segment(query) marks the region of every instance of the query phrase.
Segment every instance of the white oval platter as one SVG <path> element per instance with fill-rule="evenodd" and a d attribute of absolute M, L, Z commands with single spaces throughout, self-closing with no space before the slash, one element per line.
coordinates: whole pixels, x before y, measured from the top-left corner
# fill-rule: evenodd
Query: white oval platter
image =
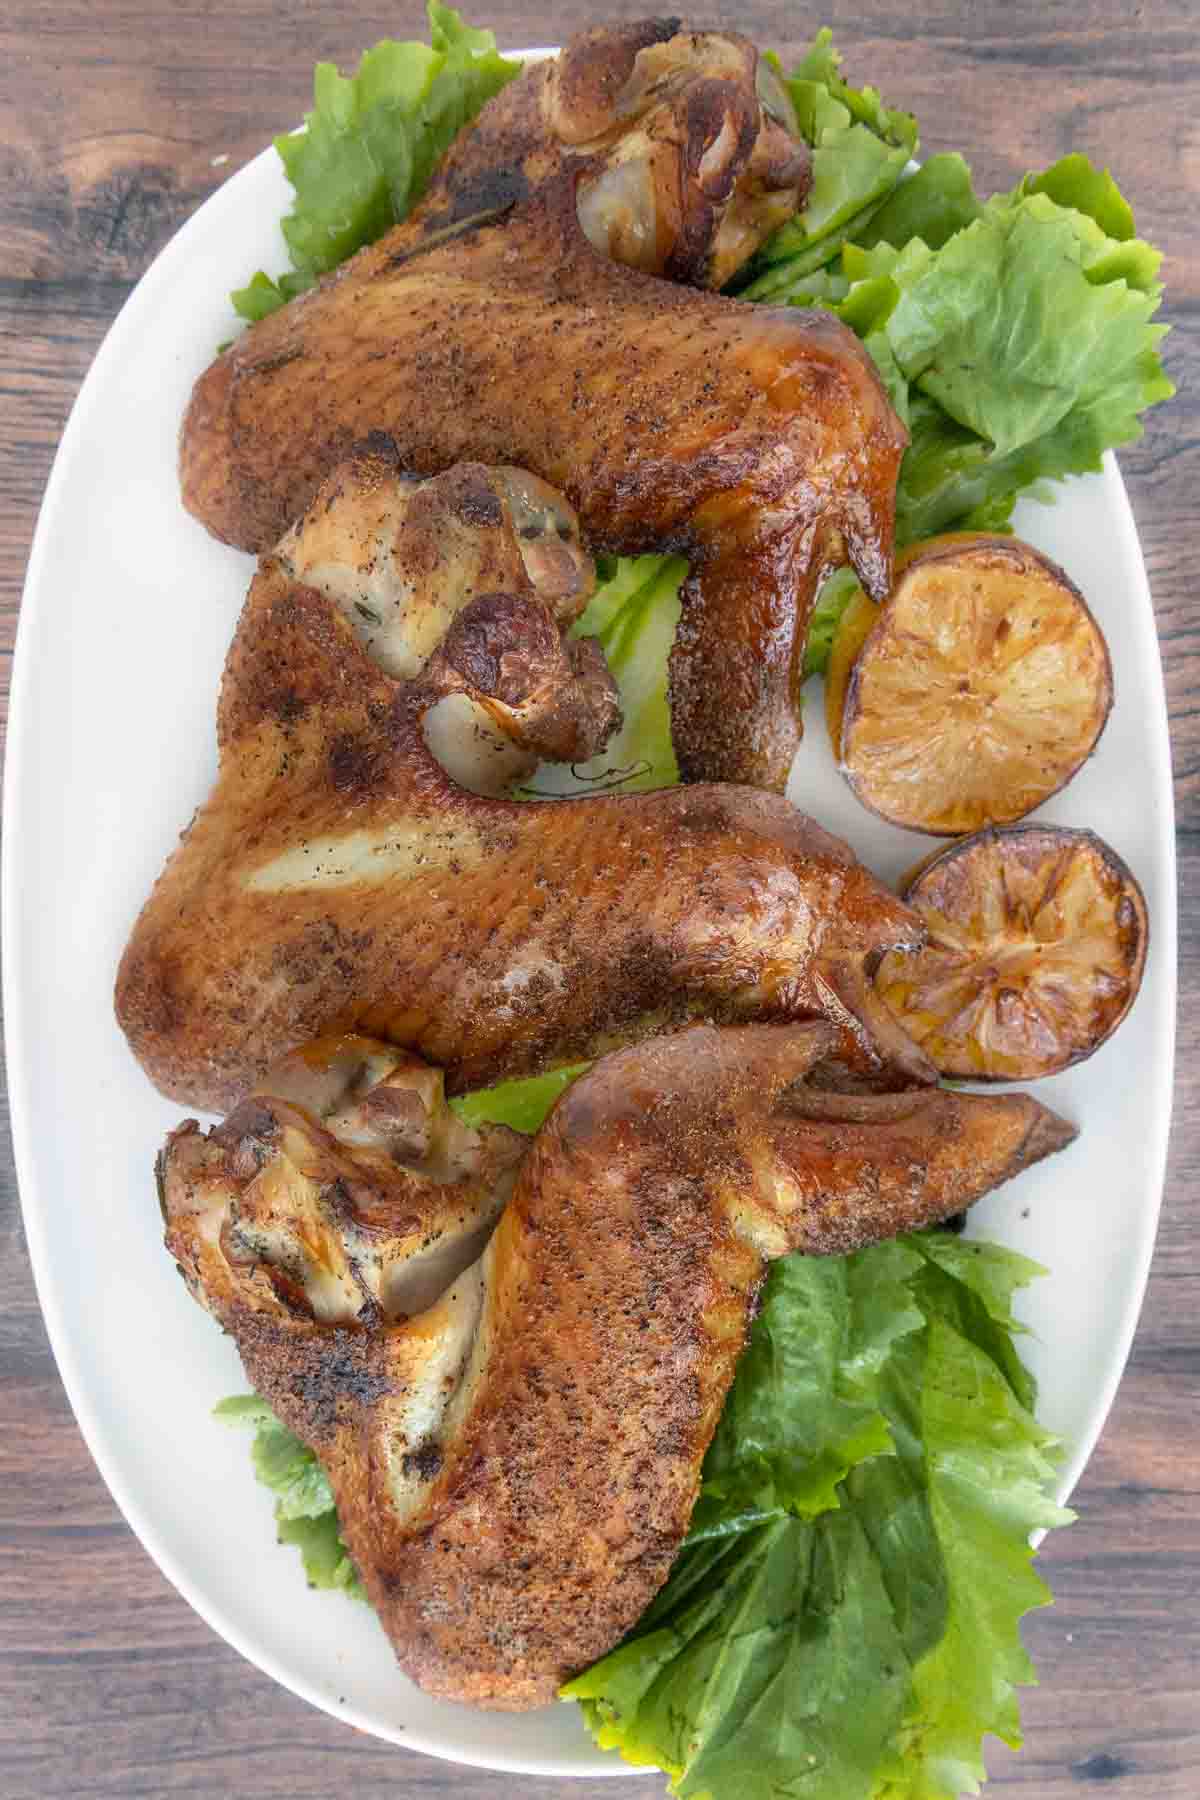
<path fill-rule="evenodd" d="M 225 183 L 169 243 L 130 296 L 99 351 L 66 427 L 43 503 L 20 618 L 5 785 L 4 959 L 8 1068 L 19 1183 L 38 1291 L 63 1380 L 93 1456 L 128 1521 L 171 1582 L 223 1637 L 271 1676 L 337 1718 L 403 1746 L 497 1769 L 553 1775 L 621 1774 L 626 1766 L 592 1746 L 572 1705 L 508 1717 L 429 1700 L 399 1674 L 381 1629 L 368 1610 L 305 1587 L 295 1553 L 275 1548 L 271 1496 L 254 1482 L 245 1437 L 211 1421 L 215 1401 L 246 1386 L 233 1346 L 187 1297 L 161 1242 L 152 1156 L 180 1111 L 154 1093 L 129 1054 L 111 1013 L 112 978 L 128 930 L 171 845 L 208 789 L 215 769 L 214 706 L 219 673 L 253 561 L 213 541 L 180 507 L 174 462 L 179 424 L 192 383 L 235 326 L 225 296 L 256 268 L 280 266 L 277 224 L 290 198 L 276 155 L 267 150 Z M 1124 486 L 1111 455 L 1102 474 L 1066 484 L 1054 505 L 1022 504 L 1016 529 L 1064 565 L 1088 598 L 1111 643 L 1118 699 L 1097 755 L 1039 818 L 1094 827 L 1124 855 L 1146 890 L 1153 934 L 1142 993 L 1121 1031 L 1090 1061 L 1040 1085 L 1045 1097 L 1083 1127 L 1077 1145 L 981 1204 L 970 1227 L 1039 1259 L 1051 1272 L 1026 1298 L 1027 1350 L 1041 1385 L 1040 1415 L 1071 1447 L 1062 1489 L 1069 1492 L 1101 1429 L 1128 1352 L 1148 1271 L 1163 1181 L 1172 1081 L 1176 942 L 1173 812 L 1163 679 L 1145 570 Z M 866 814 L 833 770 L 816 700 L 789 792 L 889 880 L 916 861 L 925 843 Z"/>

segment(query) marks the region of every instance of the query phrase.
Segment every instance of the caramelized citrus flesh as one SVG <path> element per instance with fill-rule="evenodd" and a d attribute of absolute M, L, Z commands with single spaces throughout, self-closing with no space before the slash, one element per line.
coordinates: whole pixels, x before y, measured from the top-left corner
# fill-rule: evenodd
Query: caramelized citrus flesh
<path fill-rule="evenodd" d="M 937 835 L 956 835 L 1021 818 L 1064 785 L 1093 751 L 1113 700 L 1111 667 L 1104 637 L 1083 600 L 1062 570 L 1018 539 L 958 537 L 919 547 L 901 568 L 894 589 L 858 648 L 846 684 L 839 733 L 833 732 L 843 771 L 864 804 L 897 825 Z M 847 623 L 848 650 L 863 623 L 858 612 Z M 831 726 L 838 699 L 830 687 Z M 836 639 L 830 666 L 839 661 Z"/>
<path fill-rule="evenodd" d="M 979 1080 L 1030 1080 L 1053 1073 L 1091 1055 L 1121 1022 L 1140 988 L 1149 928 L 1144 897 L 1131 872 L 1111 848 L 1089 831 L 1033 826 L 983 830 L 943 851 L 917 871 L 903 896 L 928 927 L 928 946 L 913 953 L 888 952 L 877 967 L 876 986 L 888 1007 L 944 1076 Z"/>

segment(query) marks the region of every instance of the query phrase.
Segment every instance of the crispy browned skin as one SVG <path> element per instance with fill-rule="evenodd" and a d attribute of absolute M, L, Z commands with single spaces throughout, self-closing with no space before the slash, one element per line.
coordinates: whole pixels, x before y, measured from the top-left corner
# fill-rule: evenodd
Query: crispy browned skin
<path fill-rule="evenodd" d="M 134 928 L 117 976 L 116 1014 L 147 1074 L 169 1096 L 210 1110 L 231 1106 L 288 1047 L 334 1028 L 360 1027 L 427 1056 L 459 1092 L 702 1016 L 724 1019 L 830 1016 L 862 1038 L 854 1010 L 871 1011 L 861 974 L 864 960 L 889 946 L 922 941 L 912 913 L 864 869 L 850 850 L 778 796 L 720 785 L 532 804 L 480 796 L 455 785 L 426 748 L 421 719 L 446 694 L 463 693 L 502 710 L 553 719 L 565 681 L 559 626 L 532 592 L 483 596 L 456 613 L 444 643 L 413 681 L 395 681 L 374 664 L 339 606 L 266 560 L 253 584 L 227 661 L 218 714 L 219 774 L 215 789 L 171 857 Z"/>
<path fill-rule="evenodd" d="M 342 1239 L 361 1246 L 364 1217 L 387 1218 L 394 1186 L 410 1208 L 420 1180 L 412 1161 L 389 1176 L 385 1157 L 337 1143 L 338 1120 L 308 1123 L 293 1103 L 254 1098 L 205 1141 L 191 1123 L 170 1138 L 161 1166 L 168 1244 L 196 1295 L 235 1336 L 250 1379 L 290 1427 L 315 1448 L 330 1475 L 345 1538 L 404 1669 L 432 1693 L 489 1707 L 535 1707 L 622 1637 L 664 1580 L 689 1524 L 703 1458 L 735 1369 L 766 1260 L 787 1251 L 842 1252 L 951 1215 L 1075 1136 L 1073 1128 L 1026 1096 L 983 1097 L 940 1091 L 855 1099 L 792 1086 L 830 1046 L 829 1026 L 696 1028 L 610 1055 L 569 1089 L 519 1165 L 515 1188 L 486 1251 L 466 1268 L 453 1250 L 488 1205 L 480 1202 L 441 1251 L 463 1271 L 425 1313 L 405 1320 L 376 1302 L 377 1281 L 334 1290 L 325 1270 L 343 1268 Z M 467 1189 L 489 1158 L 511 1172 L 508 1143 L 459 1146 Z M 442 1222 L 453 1214 L 449 1188 L 430 1186 L 430 1212 Z M 385 1254 L 402 1271 L 406 1245 L 397 1239 Z"/>
<path fill-rule="evenodd" d="M 684 778 L 737 780 L 782 789 L 800 733 L 795 707 L 810 606 L 823 571 L 848 559 L 879 600 L 889 585 L 896 473 L 907 437 L 856 337 L 818 310 L 756 307 L 659 278 L 722 279 L 794 205 L 807 180 L 804 148 L 761 107 L 755 91 L 757 52 L 732 34 L 677 34 L 671 21 L 585 34 L 557 62 L 533 68 L 498 96 L 454 147 L 417 212 L 313 291 L 250 330 L 198 381 L 182 431 L 181 474 L 185 504 L 217 535 L 251 550 L 270 547 L 351 443 L 376 430 L 389 433 L 408 467 L 430 472 L 465 458 L 520 463 L 564 490 L 594 547 L 626 553 L 677 548 L 692 560 L 672 667 L 673 735 Z"/>

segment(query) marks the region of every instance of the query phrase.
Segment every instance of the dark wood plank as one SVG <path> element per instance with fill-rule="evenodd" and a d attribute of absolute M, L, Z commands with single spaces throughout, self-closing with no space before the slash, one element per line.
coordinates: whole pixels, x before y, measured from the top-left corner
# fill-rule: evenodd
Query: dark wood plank
<path fill-rule="evenodd" d="M 365 43 L 420 30 L 417 7 L 249 0 L 233 5 L 14 0 L 0 22 L 0 656 L 10 656 L 23 569 L 39 498 L 73 396 L 107 325 L 150 258 L 209 191 L 303 113 L 317 56 L 350 64 Z M 276 1687 L 218 1640 L 165 1583 L 120 1519 L 79 1438 L 55 1372 L 29 1277 L 9 1154 L 0 1160 L 0 1794 L 11 1800 L 87 1795 L 296 1796 L 484 1795 L 543 1800 L 577 1791 L 571 1783 L 500 1777 L 403 1754 L 324 1718 Z M 848 7 L 839 0 L 825 11 L 852 66 L 923 117 L 926 149 L 968 148 L 982 186 L 1000 186 L 1071 147 L 1116 166 L 1145 232 L 1166 248 L 1172 333 L 1167 358 L 1182 392 L 1122 458 L 1147 556 L 1163 645 L 1174 740 L 1184 895 L 1200 888 L 1200 688 L 1194 591 L 1200 484 L 1200 153 L 1192 122 L 1200 112 L 1200 46 L 1193 0 L 1019 0 L 1001 9 L 970 0 Z M 1184 912 L 1179 1083 L 1167 1198 L 1147 1306 L 1118 1404 L 1077 1496 L 1081 1524 L 1051 1541 L 1045 1563 L 1058 1603 L 1027 1626 L 1043 1685 L 1025 1699 L 1026 1751 L 993 1753 L 994 1785 L 1044 1800 L 1108 1791 L 1127 1800 L 1193 1800 L 1200 1791 L 1200 1457 L 1200 1227 L 1189 1201 L 1200 1179 L 1200 917 Z M 483 12 L 510 45 L 563 35 L 589 17 L 578 0 L 556 10 L 552 27 L 529 5 L 505 0 Z M 708 10 L 787 52 L 807 23 L 780 4 Z M 661 1793 L 659 1778 L 632 1775 L 605 1789 L 618 1800 Z M 608 14 L 634 18 L 644 9 L 625 0 Z"/>

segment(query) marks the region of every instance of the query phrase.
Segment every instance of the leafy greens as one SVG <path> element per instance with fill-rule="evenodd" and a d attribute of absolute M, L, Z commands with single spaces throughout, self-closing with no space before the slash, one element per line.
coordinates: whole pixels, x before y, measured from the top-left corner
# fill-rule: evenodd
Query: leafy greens
<path fill-rule="evenodd" d="M 784 78 L 801 133 L 812 148 L 812 180 L 805 207 L 798 216 L 781 227 L 746 276 L 745 298 L 772 299 L 778 282 L 785 283 L 830 261 L 845 240 L 865 225 L 897 184 L 918 145 L 917 121 L 911 115 L 885 106 L 874 88 L 853 89 L 840 78 L 841 56 L 833 47 L 831 30 L 823 28 L 792 75 Z M 781 76 L 778 58 L 771 58 Z"/>
<path fill-rule="evenodd" d="M 1031 1564 L 1029 1532 L 1068 1521 L 1051 1499 L 1056 1443 L 1032 1418 L 1030 1377 L 1020 1365 L 1014 1387 L 1007 1293 L 1037 1270 L 1005 1249 L 922 1233 L 833 1261 L 794 1257 L 777 1264 L 708 1457 L 692 1530 L 666 1584 L 625 1642 L 569 1685 L 598 1741 L 635 1763 L 661 1766 L 685 1800 L 735 1793 L 743 1800 L 955 1800 L 985 1777 L 979 1743 L 986 1732 L 1020 1743 L 1015 1687 L 1034 1678 L 1017 1629 L 1023 1613 L 1050 1600 Z"/>
<path fill-rule="evenodd" d="M 281 224 L 293 269 L 274 280 L 261 271 L 231 296 L 236 312 L 248 321 L 260 320 L 315 284 L 316 280 L 404 218 L 427 188 L 434 167 L 461 128 L 522 69 L 520 62 L 499 56 L 492 33 L 471 28 L 442 0 L 427 0 L 431 44 L 385 40 L 363 54 L 354 77 L 343 77 L 332 63 L 317 64 L 314 80 L 314 108 L 306 117 L 305 130 L 277 137 L 274 143 L 296 195 L 292 210 Z"/>
<path fill-rule="evenodd" d="M 784 228 L 759 253 L 767 268 L 743 292 L 757 298 L 768 282 L 773 302 L 828 307 L 861 336 L 913 437 L 897 485 L 897 542 L 903 544 L 949 529 L 1005 529 L 1019 493 L 1039 482 L 1098 469 L 1103 451 L 1139 437 L 1141 411 L 1174 392 L 1157 352 L 1166 327 L 1152 321 L 1161 297 L 1158 252 L 1135 236 L 1132 213 L 1112 178 L 1078 153 L 1023 179 L 1011 193 L 980 203 L 962 157 L 939 155 L 895 188 L 862 229 L 853 233 L 817 268 L 790 256 Z"/>
<path fill-rule="evenodd" d="M 325 1473 L 315 1454 L 279 1421 L 267 1403 L 252 1393 L 228 1398 L 217 1404 L 213 1415 L 225 1423 L 252 1427 L 255 1433 L 251 1451 L 256 1477 L 276 1495 L 275 1512 L 278 1542 L 298 1547 L 310 1587 L 339 1589 L 364 1602 L 367 1597 L 340 1535 L 332 1493 Z"/>
<path fill-rule="evenodd" d="M 687 574 L 687 563 L 678 556 L 645 555 L 631 558 L 610 559 L 600 567 L 601 582 L 571 635 L 597 637 L 621 694 L 623 724 L 600 755 L 584 765 L 545 765 L 538 771 L 534 793 L 543 795 L 598 792 L 617 785 L 623 793 L 677 784 L 679 776 L 671 738 L 668 693 L 668 659 L 679 617 L 681 586 Z"/>

